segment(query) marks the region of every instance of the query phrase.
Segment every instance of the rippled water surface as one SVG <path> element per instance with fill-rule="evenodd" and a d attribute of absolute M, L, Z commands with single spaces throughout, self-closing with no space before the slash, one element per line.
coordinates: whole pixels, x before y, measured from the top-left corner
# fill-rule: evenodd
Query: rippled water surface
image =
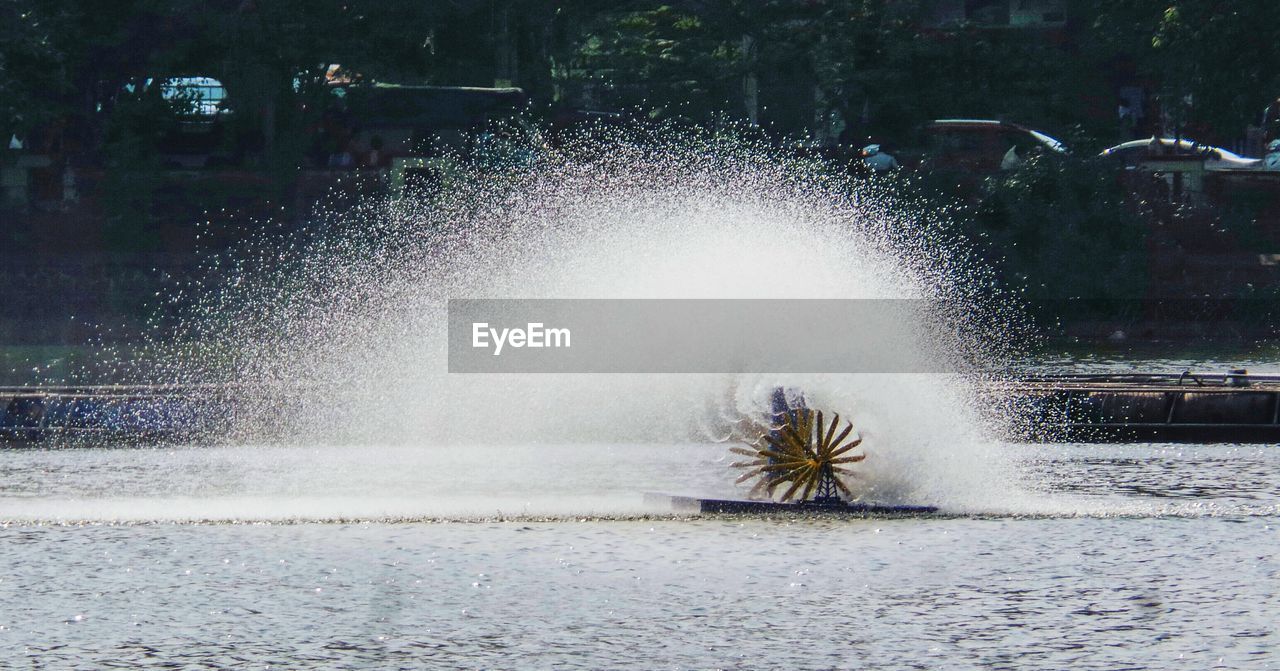
<path fill-rule="evenodd" d="M 99 450 L 6 452 L 0 536 L 0 640 L 10 667 L 395 668 L 885 668 L 1150 669 L 1265 668 L 1280 666 L 1280 515 L 1280 452 L 1273 446 L 1016 446 L 1028 481 L 1025 508 L 936 519 L 850 520 L 689 519 L 666 515 L 639 495 L 651 487 L 723 494 L 719 451 L 702 446 L 607 446 L 496 448 L 485 458 L 523 465 L 461 486 L 449 470 L 457 458 L 424 449 L 342 449 Z M 475 520 L 501 513 L 515 521 Z M 537 473 L 534 483 L 513 473 Z"/>

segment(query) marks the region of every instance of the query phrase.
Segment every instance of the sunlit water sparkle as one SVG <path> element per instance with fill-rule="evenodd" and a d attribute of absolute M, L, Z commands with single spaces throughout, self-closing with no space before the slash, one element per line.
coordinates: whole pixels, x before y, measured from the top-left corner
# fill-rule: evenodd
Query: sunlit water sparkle
<path fill-rule="evenodd" d="M 511 182 L 477 181 L 431 206 L 375 201 L 317 221 L 324 234 L 292 247 L 257 241 L 218 275 L 226 284 L 198 287 L 194 318 L 153 341 L 148 373 L 168 382 L 234 382 L 244 385 L 231 442 L 211 447 L 5 451 L 0 464 L 0 644 L 15 667 L 400 668 L 1074 668 L 1268 668 L 1278 665 L 1280 453 L 1271 446 L 1026 446 L 1002 441 L 1002 420 L 975 406 L 971 380 L 940 375 L 450 376 L 444 371 L 442 309 L 448 297 L 765 298 L 933 298 L 1001 328 L 940 334 L 933 355 L 1003 362 L 1016 311 L 992 308 L 988 274 L 945 236 L 945 221 L 751 149 L 702 138 L 661 154 L 616 151 L 590 167 L 551 162 Z M 725 415 L 760 412 L 775 386 L 799 386 L 813 404 L 849 415 L 866 438 L 865 495 L 874 500 L 938 505 L 946 517 L 890 520 L 689 519 L 644 499 L 645 491 L 736 497 L 725 445 L 707 442 Z"/>
<path fill-rule="evenodd" d="M 340 473 L 318 478 L 310 463 L 332 460 L 331 448 L 249 448 L 166 451 L 42 451 L 6 454 L 8 488 L 0 506 L 11 520 L 0 529 L 0 638 L 8 667 L 191 666 L 257 668 L 770 668 L 1265 669 L 1280 666 L 1280 454 L 1273 446 L 1087 445 L 1020 446 L 1022 465 L 1041 479 L 1042 515 L 884 519 L 633 518 L 647 510 L 638 494 L 643 487 L 714 487 L 678 465 L 714 458 L 705 446 L 597 446 L 600 452 L 618 451 L 619 468 L 593 471 L 601 486 L 574 499 L 551 480 L 500 480 L 472 491 L 415 472 L 413 452 L 392 450 L 376 465 L 340 460 Z M 559 521 L 479 519 L 523 513 L 553 516 Z M 694 453 L 665 463 L 652 457 L 665 449 Z M 584 446 L 552 447 L 546 452 L 563 457 Z M 329 513 L 366 520 L 314 522 Z M 113 492 L 127 484 L 136 496 L 122 501 Z"/>

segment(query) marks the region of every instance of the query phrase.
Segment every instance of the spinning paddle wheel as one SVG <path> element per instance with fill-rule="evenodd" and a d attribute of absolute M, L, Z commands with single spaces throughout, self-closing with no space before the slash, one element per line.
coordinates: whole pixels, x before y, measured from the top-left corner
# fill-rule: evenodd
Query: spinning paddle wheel
<path fill-rule="evenodd" d="M 862 442 L 858 435 L 849 440 L 854 425 L 846 421 L 843 430 L 837 434 L 842 419 L 836 413 L 828 425 L 822 412 L 802 407 L 786 410 L 776 416 L 780 423 L 759 428 L 757 437 L 745 447 L 732 447 L 730 451 L 750 459 L 731 463 L 732 468 L 748 469 L 736 480 L 737 484 L 757 479 L 749 494 L 750 499 L 775 498 L 776 492 L 781 491 L 778 501 L 823 504 L 838 504 L 857 498 L 844 480 L 858 475 L 849 465 L 865 460 L 867 454 L 851 454 Z"/>

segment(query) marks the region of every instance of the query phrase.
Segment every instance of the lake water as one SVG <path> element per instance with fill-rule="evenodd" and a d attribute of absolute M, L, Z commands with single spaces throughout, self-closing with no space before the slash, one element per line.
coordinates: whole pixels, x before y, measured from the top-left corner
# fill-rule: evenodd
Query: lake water
<path fill-rule="evenodd" d="M 0 484 L 0 562 L 0 638 L 5 666 L 17 668 L 753 668 L 1265 669 L 1280 665 L 1280 452 L 1273 446 L 1078 445 L 1008 446 L 1024 476 L 1018 497 L 997 508 L 935 519 L 680 518 L 641 497 L 647 490 L 726 494 L 722 445 L 469 447 L 237 447 L 176 450 L 47 450 L 6 452 Z"/>

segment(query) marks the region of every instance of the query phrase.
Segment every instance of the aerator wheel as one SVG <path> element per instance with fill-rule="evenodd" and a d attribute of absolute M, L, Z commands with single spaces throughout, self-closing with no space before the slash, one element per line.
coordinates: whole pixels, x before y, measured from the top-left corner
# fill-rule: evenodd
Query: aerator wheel
<path fill-rule="evenodd" d="M 837 437 L 836 432 L 840 424 L 840 415 L 836 414 L 828 427 L 822 412 L 801 408 L 786 411 L 779 416 L 780 423 L 760 432 L 749 448 L 733 447 L 729 451 L 752 459 L 732 463 L 731 467 L 747 469 L 735 482 L 742 483 L 758 477 L 748 496 L 756 498 L 763 494 L 771 498 L 784 483 L 791 483 L 781 494 L 780 501 L 832 503 L 855 497 L 842 478 L 857 475 L 848 465 L 865 460 L 866 454 L 852 455 L 848 454 L 862 442 L 859 436 L 845 442 L 854 429 L 849 421 Z"/>

